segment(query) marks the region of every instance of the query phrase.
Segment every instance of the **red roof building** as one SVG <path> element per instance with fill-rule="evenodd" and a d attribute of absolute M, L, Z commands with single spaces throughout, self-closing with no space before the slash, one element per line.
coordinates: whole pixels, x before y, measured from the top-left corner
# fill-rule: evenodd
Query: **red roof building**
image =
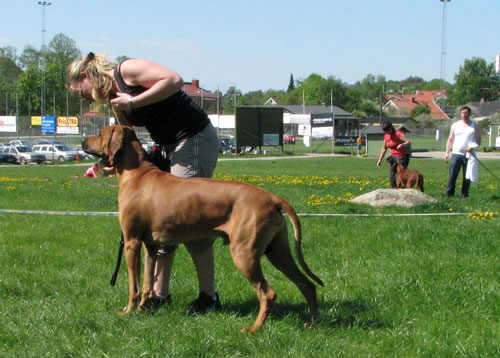
<path fill-rule="evenodd" d="M 185 82 L 182 90 L 188 94 L 196 102 L 204 109 L 207 114 L 213 114 L 220 113 L 220 108 L 222 105 L 222 101 L 220 97 L 218 101 L 218 95 L 204 89 L 199 86 L 199 80 L 193 80 L 190 82 Z M 217 105 L 219 105 L 219 113 L 217 110 Z"/>
<path fill-rule="evenodd" d="M 397 109 L 407 113 L 408 115 L 411 114 L 412 110 L 418 106 L 428 106 L 430 110 L 429 117 L 438 120 L 449 120 L 450 118 L 436 102 L 437 100 L 446 98 L 446 90 L 418 90 L 414 93 L 409 93 L 403 94 L 399 93 L 395 94 L 388 94 L 384 97 L 389 101 L 385 104 L 384 109 L 391 108 Z"/>

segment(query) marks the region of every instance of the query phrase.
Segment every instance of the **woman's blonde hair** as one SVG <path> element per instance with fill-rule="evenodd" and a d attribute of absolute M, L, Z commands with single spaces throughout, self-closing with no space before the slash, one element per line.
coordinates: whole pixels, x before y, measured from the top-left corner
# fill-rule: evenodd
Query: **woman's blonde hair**
<path fill-rule="evenodd" d="M 79 82 L 84 78 L 83 75 L 84 72 L 92 87 L 92 98 L 96 101 L 102 101 L 108 99 L 113 83 L 113 77 L 108 71 L 114 69 L 115 64 L 102 55 L 96 55 L 90 51 L 87 55 L 75 60 L 68 66 L 67 73 L 67 86 L 69 87 L 72 82 Z"/>

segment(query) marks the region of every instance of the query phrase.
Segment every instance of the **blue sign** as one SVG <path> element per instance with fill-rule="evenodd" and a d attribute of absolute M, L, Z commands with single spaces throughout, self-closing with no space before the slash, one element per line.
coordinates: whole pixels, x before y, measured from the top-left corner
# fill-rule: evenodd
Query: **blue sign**
<path fill-rule="evenodd" d="M 42 116 L 41 123 L 41 128 L 43 133 L 55 133 L 56 131 L 56 117 L 54 116 Z"/>

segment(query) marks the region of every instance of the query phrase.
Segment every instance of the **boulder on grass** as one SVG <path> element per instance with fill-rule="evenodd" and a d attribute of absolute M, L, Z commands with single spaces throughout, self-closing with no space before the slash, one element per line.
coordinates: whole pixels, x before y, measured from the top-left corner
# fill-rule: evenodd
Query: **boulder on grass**
<path fill-rule="evenodd" d="M 353 203 L 366 204 L 377 207 L 380 206 L 394 205 L 398 206 L 411 207 L 426 203 L 435 203 L 437 200 L 426 194 L 414 189 L 378 189 L 376 190 L 359 196 L 350 201 Z"/>

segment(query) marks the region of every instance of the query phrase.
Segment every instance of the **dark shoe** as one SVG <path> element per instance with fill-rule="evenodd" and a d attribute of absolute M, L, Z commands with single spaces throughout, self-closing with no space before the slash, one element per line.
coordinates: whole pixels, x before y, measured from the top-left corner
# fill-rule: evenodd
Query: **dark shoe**
<path fill-rule="evenodd" d="M 463 195 L 465 194 L 461 195 L 461 199 L 465 199 L 468 198 L 468 195 Z"/>
<path fill-rule="evenodd" d="M 166 298 L 162 298 L 154 294 L 151 300 L 149 306 L 148 304 L 148 309 L 155 310 L 159 309 L 162 306 L 166 304 L 168 305 L 172 303 L 171 295 L 169 294 Z"/>
<path fill-rule="evenodd" d="M 195 300 L 190 303 L 190 307 L 189 312 L 192 314 L 199 314 L 204 313 L 212 309 L 219 310 L 222 308 L 217 291 L 215 294 L 215 300 L 204 292 L 200 292 L 199 297 Z"/>

